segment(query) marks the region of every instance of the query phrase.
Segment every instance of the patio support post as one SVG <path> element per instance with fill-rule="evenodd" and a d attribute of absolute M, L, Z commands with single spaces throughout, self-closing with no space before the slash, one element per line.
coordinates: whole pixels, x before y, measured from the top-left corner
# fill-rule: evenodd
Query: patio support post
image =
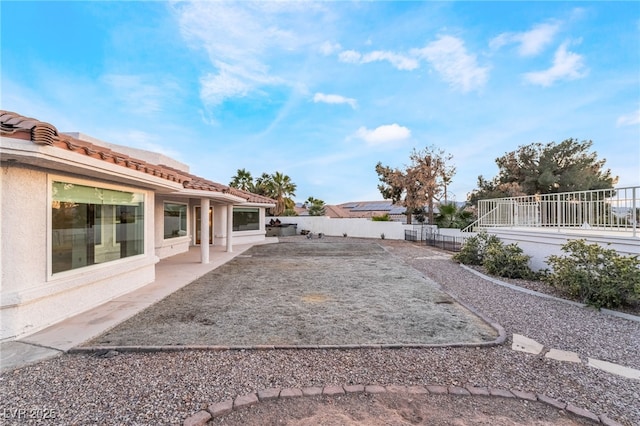
<path fill-rule="evenodd" d="M 227 205 L 227 231 L 226 248 L 226 252 L 232 252 L 232 245 L 233 223 L 233 206 L 234 205 L 231 204 Z"/>
<path fill-rule="evenodd" d="M 201 215 L 200 219 L 201 223 L 201 264 L 209 264 L 209 254 L 210 250 L 209 243 L 209 232 L 210 234 L 209 225 L 210 227 L 209 221 L 210 199 L 201 199 Z"/>

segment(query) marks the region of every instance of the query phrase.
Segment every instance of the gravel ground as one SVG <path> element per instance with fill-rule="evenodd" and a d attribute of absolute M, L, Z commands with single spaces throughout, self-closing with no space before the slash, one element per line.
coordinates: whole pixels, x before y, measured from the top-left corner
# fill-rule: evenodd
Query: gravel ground
<path fill-rule="evenodd" d="M 626 425 L 640 425 L 640 381 L 627 379 L 579 364 L 556 361 L 539 356 L 512 351 L 509 342 L 502 346 L 483 348 L 372 349 L 332 350 L 189 351 L 154 353 L 125 353 L 109 358 L 92 355 L 66 355 L 0 375 L 0 407 L 5 413 L 4 424 L 48 424 L 38 419 L 14 421 L 6 417 L 7 410 L 54 410 L 56 418 L 51 424 L 178 424 L 210 403 L 271 387 L 297 387 L 354 384 L 443 385 L 493 387 L 535 392 L 608 416 Z M 612 317 L 593 310 L 532 296 L 489 283 L 464 270 L 441 251 L 400 241 L 380 240 L 380 244 L 398 258 L 441 285 L 443 289 L 501 324 L 510 336 L 515 332 L 537 340 L 549 348 L 575 351 L 583 358 L 592 357 L 617 363 L 640 369 L 640 323 Z"/>

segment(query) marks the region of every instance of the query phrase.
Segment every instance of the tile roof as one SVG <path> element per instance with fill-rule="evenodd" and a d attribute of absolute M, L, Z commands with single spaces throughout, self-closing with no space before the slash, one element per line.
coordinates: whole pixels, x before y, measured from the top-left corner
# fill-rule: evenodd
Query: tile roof
<path fill-rule="evenodd" d="M 353 217 L 348 210 L 340 206 L 334 205 L 325 205 L 325 215 L 330 217 L 333 218 L 349 218 Z"/>
<path fill-rule="evenodd" d="M 92 158 L 100 160 L 126 168 L 148 174 L 181 184 L 186 189 L 202 190 L 229 194 L 242 198 L 251 203 L 266 204 L 275 204 L 275 200 L 247 192 L 202 178 L 168 166 L 152 164 L 140 159 L 137 159 L 110 149 L 106 147 L 76 138 L 59 132 L 53 125 L 33 118 L 26 117 L 10 111 L 0 110 L 0 135 L 29 141 L 39 145 L 46 145 L 69 151 Z"/>

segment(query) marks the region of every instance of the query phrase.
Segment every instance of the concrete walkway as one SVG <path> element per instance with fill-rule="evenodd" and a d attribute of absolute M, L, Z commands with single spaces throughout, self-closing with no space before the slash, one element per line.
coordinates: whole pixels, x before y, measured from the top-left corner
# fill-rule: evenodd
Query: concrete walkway
<path fill-rule="evenodd" d="M 212 246 L 210 252 L 210 264 L 200 264 L 200 247 L 192 247 L 188 252 L 161 260 L 156 266 L 155 281 L 145 286 L 82 313 L 50 326 L 45 329 L 14 341 L 0 342 L 0 371 L 9 370 L 57 356 L 80 344 L 97 336 L 209 272 L 228 262 L 256 244 L 246 244 L 244 245 L 235 245 L 232 252 L 226 252 L 224 246 Z M 263 244 L 278 242 L 277 238 L 267 238 Z"/>

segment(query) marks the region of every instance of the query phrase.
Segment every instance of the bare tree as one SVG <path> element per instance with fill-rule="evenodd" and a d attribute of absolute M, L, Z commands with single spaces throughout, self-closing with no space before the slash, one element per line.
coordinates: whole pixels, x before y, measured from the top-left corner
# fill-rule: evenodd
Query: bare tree
<path fill-rule="evenodd" d="M 399 203 L 406 207 L 407 223 L 411 223 L 411 217 L 414 212 L 422 210 L 426 204 L 429 223 L 434 223 L 434 210 L 435 204 L 446 192 L 446 188 L 455 173 L 455 167 L 449 164 L 453 156 L 434 146 L 419 150 L 413 149 L 410 156 L 411 164 L 403 170 L 383 166 L 380 162 L 376 165 L 376 171 L 382 184 L 378 185 L 378 188 L 385 199 L 391 199 L 394 204 Z"/>

